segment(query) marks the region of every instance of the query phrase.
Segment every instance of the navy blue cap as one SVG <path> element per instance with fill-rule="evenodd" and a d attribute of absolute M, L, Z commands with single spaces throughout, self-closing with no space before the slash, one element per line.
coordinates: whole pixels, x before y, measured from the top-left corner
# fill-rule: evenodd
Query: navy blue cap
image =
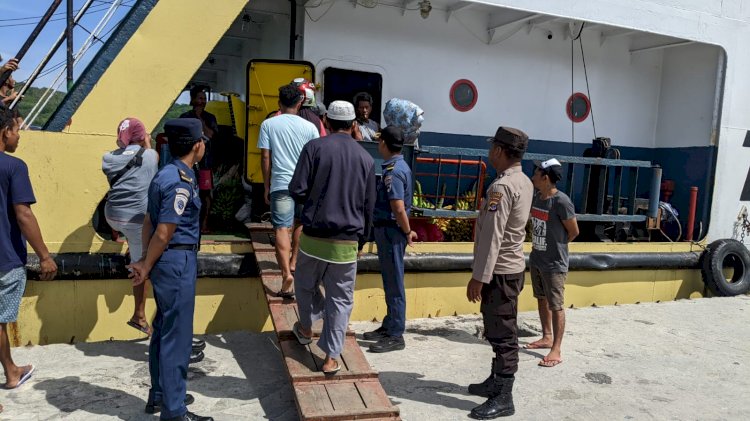
<path fill-rule="evenodd" d="M 403 133 L 401 129 L 392 125 L 388 125 L 374 136 L 375 139 L 381 139 L 385 141 L 388 145 L 400 148 L 404 145 Z"/>
<path fill-rule="evenodd" d="M 202 130 L 203 126 L 201 120 L 194 118 L 178 118 L 169 120 L 164 124 L 164 129 L 168 139 L 169 143 L 190 145 L 202 140 L 207 142 L 208 138 L 204 136 Z"/>

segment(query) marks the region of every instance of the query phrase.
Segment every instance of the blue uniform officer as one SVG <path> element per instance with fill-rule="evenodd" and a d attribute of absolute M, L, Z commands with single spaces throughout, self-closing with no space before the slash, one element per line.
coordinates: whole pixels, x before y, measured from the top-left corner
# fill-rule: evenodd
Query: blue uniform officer
<path fill-rule="evenodd" d="M 387 308 L 387 314 L 383 320 L 382 326 L 374 331 L 365 333 L 365 339 L 378 341 L 370 346 L 370 352 L 386 352 L 405 349 L 403 334 L 405 327 L 405 314 L 406 308 L 404 278 L 404 256 L 407 243 L 411 246 L 417 235 L 410 228 L 408 216 L 411 209 L 413 187 L 411 170 L 401 154 L 404 142 L 401 130 L 394 126 L 388 126 L 375 136 L 379 143 L 378 150 L 384 159 L 382 176 L 377 186 L 377 196 L 374 212 L 374 231 L 380 265 Z"/>
<path fill-rule="evenodd" d="M 144 245 L 148 245 L 145 259 L 131 265 L 135 285 L 150 277 L 157 306 L 149 350 L 149 367 L 151 383 L 146 411 L 150 413 L 160 412 L 161 420 L 211 421 L 211 417 L 202 417 L 187 411 L 186 405 L 193 402 L 192 396 L 186 394 L 186 384 L 193 329 L 194 301 L 197 272 L 197 252 L 199 244 L 199 219 L 201 205 L 193 165 L 204 157 L 206 139 L 202 132 L 202 125 L 199 119 L 174 119 L 166 122 L 165 128 L 173 161 L 162 168 L 151 182 L 148 195 L 148 210 L 144 224 Z"/>

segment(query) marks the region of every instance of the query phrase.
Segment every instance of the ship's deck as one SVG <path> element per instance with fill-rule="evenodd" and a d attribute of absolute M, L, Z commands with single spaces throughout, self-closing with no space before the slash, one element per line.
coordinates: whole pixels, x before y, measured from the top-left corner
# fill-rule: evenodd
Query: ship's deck
<path fill-rule="evenodd" d="M 750 386 L 750 324 L 746 323 L 750 309 L 750 296 L 568 310 L 568 327 L 563 346 L 564 363 L 553 369 L 537 368 L 538 351 L 522 351 L 515 392 L 516 420 L 565 419 L 588 420 L 615 419 L 744 419 L 750 411 L 750 404 L 745 395 Z M 148 420 L 156 418 L 142 413 L 148 388 L 147 341 L 22 347 L 12 350 L 17 363 L 34 363 L 38 369 L 33 378 L 18 390 L 0 392 L 0 402 L 5 408 L 0 420 L 70 419 L 75 420 Z M 480 320 L 475 316 L 415 320 L 407 322 L 406 351 L 383 354 L 365 353 L 393 403 L 399 406 L 403 420 L 446 420 L 467 419 L 468 411 L 483 400 L 466 394 L 466 384 L 485 378 L 491 357 L 490 348 L 476 336 Z M 197 397 L 191 409 L 200 414 L 210 414 L 218 420 L 254 419 L 295 420 L 297 416 L 293 395 L 274 334 L 230 333 L 204 336 L 208 343 L 205 360 L 190 368 L 188 390 Z M 530 335 L 538 326 L 534 313 L 521 313 L 519 321 L 523 334 Z M 356 323 L 352 325 L 362 346 L 361 333 L 375 326 L 371 323 Z M 522 344 L 533 339 L 525 335 Z"/>

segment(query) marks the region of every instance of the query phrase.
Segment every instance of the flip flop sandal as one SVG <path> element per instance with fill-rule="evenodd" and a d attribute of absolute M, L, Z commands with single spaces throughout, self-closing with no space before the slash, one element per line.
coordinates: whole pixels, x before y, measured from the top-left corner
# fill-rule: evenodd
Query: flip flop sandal
<path fill-rule="evenodd" d="M 137 323 L 131 320 L 127 321 L 127 325 L 132 327 L 140 331 L 145 334 L 150 336 L 150 330 L 148 325 L 144 326 Z"/>
<path fill-rule="evenodd" d="M 294 299 L 295 295 L 294 292 L 290 291 L 281 291 L 280 289 L 280 291 L 276 293 L 276 296 L 281 298 L 288 299 Z"/>
<path fill-rule="evenodd" d="M 551 347 L 552 346 L 538 345 L 536 344 L 532 342 L 533 343 L 529 343 L 523 346 L 524 349 L 550 349 Z"/>
<path fill-rule="evenodd" d="M 551 368 L 556 366 L 562 363 L 564 361 L 560 360 L 546 360 L 542 359 L 538 364 L 538 366 L 547 368 Z"/>
<path fill-rule="evenodd" d="M 312 338 L 306 336 L 302 334 L 300 330 L 301 326 L 300 322 L 296 322 L 293 327 L 292 331 L 296 338 L 298 342 L 302 345 L 308 345 L 312 342 Z"/>
<path fill-rule="evenodd" d="M 21 386 L 22 385 L 31 378 L 32 374 L 35 370 L 35 367 L 32 365 L 30 369 L 22 375 L 15 387 L 9 388 L 6 389 L 15 389 Z"/>
<path fill-rule="evenodd" d="M 341 366 L 338 362 L 338 361 L 333 360 L 336 362 L 336 367 L 332 370 L 322 372 L 326 375 L 333 375 L 340 371 L 341 370 Z"/>

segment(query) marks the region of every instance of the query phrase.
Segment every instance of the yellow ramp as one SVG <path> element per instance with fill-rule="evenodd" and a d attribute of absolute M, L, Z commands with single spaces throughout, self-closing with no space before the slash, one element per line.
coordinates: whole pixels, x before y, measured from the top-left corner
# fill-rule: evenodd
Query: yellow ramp
<path fill-rule="evenodd" d="M 125 117 L 132 116 L 140 118 L 148 128 L 153 128 L 159 121 L 230 26 L 240 12 L 247 4 L 247 0 L 225 0 L 209 2 L 202 0 L 160 0 L 142 24 L 132 36 L 72 117 L 70 132 L 110 134 L 114 132 L 119 121 Z"/>

